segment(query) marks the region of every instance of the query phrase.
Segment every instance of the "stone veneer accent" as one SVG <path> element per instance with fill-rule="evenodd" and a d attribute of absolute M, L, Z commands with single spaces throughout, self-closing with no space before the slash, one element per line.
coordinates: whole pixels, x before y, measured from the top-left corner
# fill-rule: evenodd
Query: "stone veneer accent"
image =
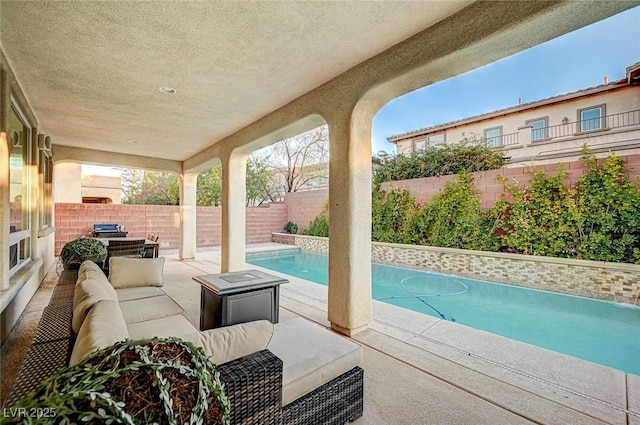
<path fill-rule="evenodd" d="M 640 265 L 579 260 L 548 257 L 444 248 L 372 242 L 372 262 L 388 264 L 452 275 L 515 285 L 519 286 L 624 303 L 640 305 Z M 295 238 L 295 244 L 306 251 L 328 254 L 330 241 L 326 238 L 297 235 L 286 235 L 291 238 Z"/>
<path fill-rule="evenodd" d="M 288 245 L 296 245 L 296 235 L 287 233 L 272 233 L 271 240 L 272 242 L 277 243 Z"/>

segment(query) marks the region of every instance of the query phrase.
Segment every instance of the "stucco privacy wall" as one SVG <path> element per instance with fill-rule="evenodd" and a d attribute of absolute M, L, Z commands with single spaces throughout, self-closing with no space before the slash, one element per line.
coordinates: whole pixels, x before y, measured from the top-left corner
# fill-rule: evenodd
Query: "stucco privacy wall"
<path fill-rule="evenodd" d="M 55 207 L 55 226 L 56 230 L 55 247 L 55 256 L 59 254 L 65 243 L 82 235 L 90 234 L 95 223 L 116 223 L 124 227 L 130 237 L 145 237 L 149 232 L 159 235 L 160 249 L 177 249 L 179 245 L 179 206 L 97 204 L 75 204 L 57 203 Z M 271 233 L 281 231 L 287 221 L 287 206 L 283 203 L 274 203 L 266 207 L 248 207 L 246 215 L 246 235 L 247 243 L 267 242 L 271 240 Z M 197 207 L 197 247 L 217 246 L 221 245 L 221 207 Z"/>
<path fill-rule="evenodd" d="M 490 281 L 593 298 L 640 305 L 640 265 L 611 263 L 513 254 L 407 245 L 372 242 L 372 262 L 397 265 L 405 267 Z M 329 249 L 329 240 L 324 238 L 295 235 L 276 235 L 280 241 L 284 239 L 295 239 L 295 244 L 303 250 L 327 254 Z"/>

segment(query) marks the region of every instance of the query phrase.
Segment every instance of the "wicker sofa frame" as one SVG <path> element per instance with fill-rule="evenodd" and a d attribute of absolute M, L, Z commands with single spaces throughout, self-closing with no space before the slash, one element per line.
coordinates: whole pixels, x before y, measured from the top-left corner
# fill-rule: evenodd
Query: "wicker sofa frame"
<path fill-rule="evenodd" d="M 282 394 L 282 361 L 268 350 L 263 350 L 217 366 L 217 370 L 225 386 L 225 392 L 231 403 L 231 424 L 262 425 L 321 425 L 341 425 L 361 417 L 363 410 L 363 369 L 356 367 L 322 386 L 285 406 L 281 406 Z M 75 340 L 71 326 L 73 300 L 77 271 L 63 271 L 53 292 L 50 302 L 44 310 L 31 346 L 27 352 L 10 390 L 3 404 L 5 408 L 11 407 L 29 393 L 36 390 L 45 379 L 68 364 Z"/>

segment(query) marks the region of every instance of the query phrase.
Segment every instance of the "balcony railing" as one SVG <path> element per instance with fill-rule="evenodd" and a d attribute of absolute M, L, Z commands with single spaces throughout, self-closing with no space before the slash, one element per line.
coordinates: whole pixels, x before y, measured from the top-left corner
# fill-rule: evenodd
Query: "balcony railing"
<path fill-rule="evenodd" d="M 635 126 L 640 126 L 640 110 L 634 110 L 600 117 L 533 129 L 529 126 L 521 128 L 520 132 L 506 134 L 499 136 L 486 138 L 478 134 L 473 134 L 458 143 L 473 146 L 482 145 L 494 148 L 499 148 L 517 145 L 521 143 L 519 135 L 523 132 L 530 132 L 530 139 L 534 143 L 555 139 L 579 136 L 589 133 L 620 128 Z M 411 154 L 415 149 L 410 146 L 402 152 L 406 155 Z M 529 137 L 524 137 L 526 141 Z"/>
<path fill-rule="evenodd" d="M 608 130 L 636 125 L 640 125 L 640 110 L 634 110 L 621 113 L 572 122 L 565 123 L 534 130 L 532 132 L 532 141 L 553 139 L 572 136 L 595 131 Z"/>
<path fill-rule="evenodd" d="M 518 145 L 518 137 L 519 133 L 516 132 L 487 138 L 477 135 L 472 136 L 461 142 L 461 143 L 472 146 L 482 145 L 488 147 L 495 148 L 514 145 Z"/>

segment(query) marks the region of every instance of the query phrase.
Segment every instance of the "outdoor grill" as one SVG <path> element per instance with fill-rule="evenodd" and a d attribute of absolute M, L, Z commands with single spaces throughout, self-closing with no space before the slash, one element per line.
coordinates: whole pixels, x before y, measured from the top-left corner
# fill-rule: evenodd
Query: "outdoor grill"
<path fill-rule="evenodd" d="M 118 224 L 94 224 L 92 234 L 95 237 L 101 238 L 122 237 L 127 237 L 128 232 L 122 230 Z"/>

